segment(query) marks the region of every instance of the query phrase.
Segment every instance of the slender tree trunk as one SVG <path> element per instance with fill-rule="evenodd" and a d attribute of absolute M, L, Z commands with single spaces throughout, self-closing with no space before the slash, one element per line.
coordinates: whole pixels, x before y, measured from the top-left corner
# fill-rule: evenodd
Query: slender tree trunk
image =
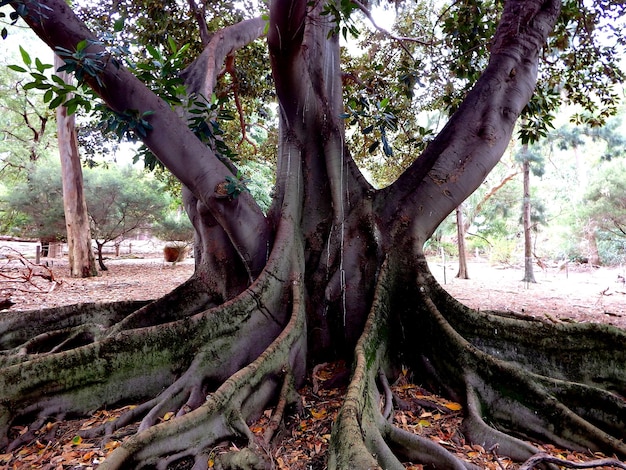
<path fill-rule="evenodd" d="M 535 283 L 536 282 L 533 269 L 532 238 L 531 235 L 531 213 L 530 190 L 530 162 L 527 157 L 528 151 L 528 146 L 524 144 L 523 152 L 524 156 L 523 165 L 523 221 L 524 243 L 524 274 L 523 281 Z"/>
<path fill-rule="evenodd" d="M 56 111 L 57 121 L 58 143 L 61 163 L 64 207 L 67 235 L 70 273 L 72 277 L 81 278 L 92 277 L 98 274 L 92 249 L 91 234 L 83 186 L 83 178 L 76 134 L 74 115 L 68 115 L 67 110 L 64 106 L 59 106 Z M 63 65 L 63 61 L 55 54 L 55 69 Z M 57 73 L 64 81 L 69 82 L 71 79 L 65 72 Z"/>
<path fill-rule="evenodd" d="M 584 236 L 587 242 L 588 246 L 588 255 L 589 263 L 593 266 L 600 266 L 601 262 L 597 243 L 596 234 L 596 223 L 591 220 L 584 230 Z"/>
<path fill-rule="evenodd" d="M 459 270 L 456 277 L 462 279 L 469 279 L 467 264 L 467 258 L 465 242 L 465 227 L 462 210 L 462 206 L 458 206 L 456 209 L 456 214 L 457 236 L 458 240 L 457 243 L 458 247 L 459 265 Z"/>
<path fill-rule="evenodd" d="M 103 253 L 104 243 L 101 243 L 96 240 L 97 250 L 97 258 L 99 266 L 102 271 L 108 271 L 108 269 L 104 263 Z"/>

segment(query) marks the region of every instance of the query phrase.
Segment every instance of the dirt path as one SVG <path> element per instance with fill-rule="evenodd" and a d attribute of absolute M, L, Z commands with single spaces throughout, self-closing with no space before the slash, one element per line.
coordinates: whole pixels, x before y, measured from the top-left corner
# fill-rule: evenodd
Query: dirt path
<path fill-rule="evenodd" d="M 110 270 L 99 273 L 98 277 L 82 279 L 70 278 L 66 260 L 57 260 L 45 270 L 35 271 L 44 275 L 52 273 L 53 281 L 36 276 L 27 281 L 19 277 L 17 282 L 6 282 L 6 278 L 0 279 L 0 296 L 7 293 L 14 304 L 10 310 L 26 310 L 52 307 L 84 302 L 130 300 L 146 300 L 155 299 L 169 292 L 189 278 L 194 270 L 194 259 L 188 259 L 174 266 L 170 263 L 164 263 L 162 258 L 154 256 L 145 258 L 113 259 L 104 262 Z M 3 269 L 0 273 L 18 276 L 18 271 Z"/>

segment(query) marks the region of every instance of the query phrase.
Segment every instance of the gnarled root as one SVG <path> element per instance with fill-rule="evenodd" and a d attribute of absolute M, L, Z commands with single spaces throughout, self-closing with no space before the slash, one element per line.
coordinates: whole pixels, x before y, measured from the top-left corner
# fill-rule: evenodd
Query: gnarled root
<path fill-rule="evenodd" d="M 133 328 L 147 327 L 174 321 L 191 316 L 209 308 L 213 305 L 212 298 L 200 284 L 199 278 L 192 276 L 189 280 L 156 301 L 127 301 L 119 302 L 78 304 L 47 309 L 22 312 L 5 312 L 0 319 L 0 368 L 27 361 L 41 354 L 59 352 L 93 343 L 103 338 L 113 336 L 119 332 Z"/>
<path fill-rule="evenodd" d="M 626 464 L 614 459 L 605 458 L 603 459 L 597 459 L 586 462 L 576 462 L 564 461 L 563 459 L 544 453 L 539 453 L 529 459 L 520 466 L 518 470 L 531 470 L 544 463 L 553 464 L 559 467 L 582 469 L 613 467 L 615 468 L 626 469 Z"/>
<path fill-rule="evenodd" d="M 252 286 L 236 298 L 216 308 L 154 326 L 121 331 L 84 346 L 54 353 L 11 355 L 5 356 L 5 366 L 0 369 L 0 428 L 1 444 L 6 445 L 8 429 L 16 419 L 34 420 L 86 414 L 101 407 L 126 402 L 139 402 L 147 398 L 153 401 L 130 412 L 133 419 L 144 416 L 146 426 L 155 421 L 161 412 L 172 407 L 181 409 L 202 403 L 206 394 L 242 367 L 254 360 L 277 337 L 288 322 L 288 281 L 292 267 L 292 257 L 278 255 Z M 93 319 L 99 315 L 96 306 L 88 306 L 85 313 L 74 307 L 58 317 L 55 326 L 71 327 L 72 318 L 72 314 Z M 103 317 L 107 321 L 128 318 L 130 305 L 121 304 L 119 308 L 106 307 Z M 110 432 L 117 425 L 111 425 L 106 431 Z"/>
<path fill-rule="evenodd" d="M 109 303 L 86 303 L 41 310 L 4 312 L 0 318 L 0 366 L 9 365 L 12 361 L 19 362 L 25 359 L 15 360 L 16 355 L 44 353 L 57 346 L 71 335 L 75 328 L 79 328 L 84 325 L 96 325 L 105 329 L 118 322 L 131 313 L 145 306 L 149 301 L 128 301 Z"/>
<path fill-rule="evenodd" d="M 284 330 L 257 359 L 231 376 L 213 393 L 206 397 L 206 402 L 196 409 L 169 421 L 149 427 L 125 442 L 109 456 L 99 468 L 106 470 L 126 468 L 130 465 L 154 465 L 159 469 L 164 469 L 173 462 L 189 456 L 194 456 L 197 468 L 206 468 L 208 451 L 217 443 L 229 439 L 243 441 L 253 449 L 256 445 L 254 437 L 247 424 L 259 416 L 275 395 L 277 387 L 283 382 L 283 387 L 289 387 L 295 376 L 297 383 L 302 382 L 305 372 L 302 367 L 306 353 L 306 342 L 305 316 L 302 298 L 302 286 L 298 283 L 293 284 L 293 308 L 291 320 Z"/>
<path fill-rule="evenodd" d="M 429 275 L 419 275 L 413 301 L 393 305 L 392 299 L 406 299 L 406 285 L 392 282 L 387 261 L 380 272 L 373 304 L 364 332 L 355 350 L 353 377 L 334 429 L 329 464 L 330 468 L 402 468 L 400 458 L 442 468 L 461 469 L 473 468 L 472 464 L 460 460 L 436 443 L 395 427 L 389 421 L 392 397 L 387 382 L 389 357 L 399 353 L 412 367 L 418 380 L 427 380 L 434 386 L 444 385 L 443 393 L 465 405 L 464 434 L 469 440 L 486 448 L 496 446 L 501 454 L 522 461 L 534 458 L 540 451 L 524 439 L 553 443 L 570 449 L 588 449 L 625 456 L 626 444 L 618 438 L 626 433 L 626 371 L 625 332 L 611 328 L 577 325 L 551 325 L 510 315 L 482 314 L 469 310 L 447 295 Z M 394 352 L 387 342 L 391 312 L 397 315 L 392 321 L 402 321 L 405 331 L 420 331 L 420 342 L 405 341 L 407 348 Z M 536 460 L 544 468 L 556 468 L 551 460 Z M 390 294 L 394 289 L 404 289 L 404 295 Z M 420 273 L 428 273 L 427 268 L 422 266 Z"/>
<path fill-rule="evenodd" d="M 527 460 L 539 451 L 533 446 L 508 434 L 513 433 L 523 438 L 552 443 L 571 449 L 585 449 L 626 456 L 626 444 L 618 438 L 626 434 L 626 401 L 623 394 L 626 389 L 626 353 L 623 347 L 626 342 L 626 332 L 609 327 L 592 325 L 551 324 L 510 315 L 482 314 L 461 306 L 449 296 L 427 274 L 419 279 L 419 302 L 424 334 L 437 339 L 422 350 L 422 371 L 438 382 L 448 384 L 447 392 L 466 405 L 465 434 L 474 442 L 489 447 L 498 443 L 501 452 L 517 460 Z"/>
<path fill-rule="evenodd" d="M 351 469 L 356 468 L 371 469 L 382 468 L 399 470 L 405 468 L 398 457 L 438 467 L 459 470 L 476 469 L 473 465 L 462 461 L 434 442 L 400 429 L 389 423 L 388 418 L 393 398 L 388 386 L 385 373 L 389 356 L 388 336 L 384 333 L 388 328 L 390 301 L 388 287 L 390 280 L 389 265 L 385 262 L 380 273 L 372 308 L 364 332 L 355 348 L 354 371 L 344 402 L 337 419 L 332 435 L 329 462 L 329 469 Z M 384 399 L 382 412 L 379 406 L 381 393 Z"/>

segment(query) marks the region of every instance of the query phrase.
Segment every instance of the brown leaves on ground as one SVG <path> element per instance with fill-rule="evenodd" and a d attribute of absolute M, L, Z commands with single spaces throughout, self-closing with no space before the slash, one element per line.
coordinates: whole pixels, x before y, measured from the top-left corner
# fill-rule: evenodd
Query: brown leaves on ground
<path fill-rule="evenodd" d="M 263 445 L 263 436 L 273 411 L 269 409 L 254 423 L 250 425 L 260 447 L 272 463 L 273 467 L 280 470 L 322 470 L 326 468 L 326 460 L 332 425 L 341 406 L 345 392 L 345 387 L 325 388 L 321 386 L 317 392 L 313 392 L 313 379 L 300 391 L 302 404 L 301 413 L 288 416 L 273 445 Z M 123 428 L 109 440 L 95 439 L 82 439 L 79 435 L 80 431 L 101 425 L 116 418 L 131 407 L 126 407 L 114 410 L 100 410 L 87 419 L 47 423 L 34 432 L 34 439 L 11 453 L 0 454 L 0 470 L 59 470 L 96 469 L 105 457 L 123 442 L 135 429 L 133 425 Z M 403 403 L 402 410 L 394 411 L 393 422 L 398 427 L 433 440 L 461 459 L 471 462 L 481 468 L 492 470 L 517 470 L 521 465 L 498 453 L 498 448 L 486 449 L 480 446 L 466 442 L 460 430 L 462 415 L 461 405 L 433 394 L 415 384 L 408 383 L 403 375 L 392 388 L 397 400 Z M 547 445 L 536 445 L 541 450 L 558 459 L 581 463 L 603 458 L 603 454 L 574 452 Z M 215 448 L 207 467 L 212 469 L 216 455 L 238 449 L 235 443 L 226 442 Z M 317 373 L 329 379 L 344 367 L 341 363 L 330 363 Z M 24 426 L 14 426 L 11 431 L 13 437 L 30 431 Z M 405 468 L 412 470 L 424 470 L 423 466 L 413 462 L 405 462 Z M 170 411 L 163 416 L 163 420 L 176 419 Z M 615 467 L 602 466 L 595 469 L 610 469 Z"/>
<path fill-rule="evenodd" d="M 26 426 L 14 426 L 11 430 L 10 437 L 14 438 L 30 431 L 34 434 L 33 440 L 10 453 L 0 454 L 0 470 L 40 469 L 45 470 L 81 469 L 88 470 L 97 468 L 107 455 L 121 444 L 121 439 L 112 439 L 105 442 L 93 439 L 89 440 L 80 438 L 79 432 L 104 423 L 118 416 L 131 407 L 126 406 L 113 411 L 101 410 L 89 418 L 81 420 L 74 420 L 59 422 L 48 421 L 38 429 L 31 430 Z"/>
<path fill-rule="evenodd" d="M 499 309 L 521 311 L 532 315 L 564 320 L 608 322 L 621 326 L 626 317 L 623 299 L 623 284 L 617 284 L 615 270 L 542 273 L 536 285 L 524 286 L 518 271 L 490 268 L 471 264 L 470 281 L 448 279 L 445 287 L 464 302 L 482 310 Z M 27 292 L 11 290 L 11 300 L 16 303 L 10 310 L 41 308 L 90 301 L 144 300 L 161 296 L 186 280 L 193 272 L 193 259 L 172 267 L 156 257 L 149 259 L 115 259 L 106 261 L 110 269 L 96 278 L 73 279 L 68 276 L 66 260 L 55 260 L 49 271 L 58 285 L 50 292 L 51 281 L 35 276 L 35 282 L 44 282 L 44 287 Z M 262 445 L 264 431 L 274 410 L 268 410 L 250 427 L 275 468 L 282 470 L 320 470 L 326 468 L 326 458 L 332 424 L 343 401 L 346 368 L 342 363 L 329 363 L 316 367 L 308 384 L 301 390 L 302 414 L 288 416 L 272 446 Z M 88 419 L 46 423 L 37 430 L 18 425 L 12 429 L 13 437 L 33 431 L 33 439 L 11 453 L 0 454 L 0 470 L 36 469 L 51 470 L 96 469 L 101 461 L 129 435 L 134 432 L 135 426 L 127 426 L 107 441 L 100 439 L 80 439 L 79 430 L 100 425 L 120 415 L 128 407 L 115 410 L 100 410 Z M 406 405 L 392 415 L 395 425 L 433 440 L 461 458 L 472 462 L 482 469 L 517 470 L 521 466 L 498 454 L 498 449 L 488 449 L 467 443 L 459 430 L 462 414 L 460 405 L 434 395 L 401 377 L 393 388 L 394 395 Z M 582 462 L 603 458 L 601 454 L 572 452 L 549 445 L 538 445 L 540 449 L 563 460 Z M 225 442 L 214 450 L 213 456 L 237 449 L 235 443 Z M 406 469 L 420 470 L 424 467 L 416 463 L 405 462 Z M 607 285 L 616 293 L 610 296 L 604 290 Z M 11 269 L 20 260 L 13 260 L 5 269 Z M 168 413 L 162 419 L 175 419 Z M 434 273 L 442 267 L 432 266 Z"/>

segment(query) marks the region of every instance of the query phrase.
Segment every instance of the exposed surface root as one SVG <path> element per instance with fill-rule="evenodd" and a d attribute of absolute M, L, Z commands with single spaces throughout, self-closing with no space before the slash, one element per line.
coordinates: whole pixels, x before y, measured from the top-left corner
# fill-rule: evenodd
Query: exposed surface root
<path fill-rule="evenodd" d="M 16 355 L 7 355 L 0 379 L 2 398 L 0 409 L 0 431 L 6 440 L 7 430 L 16 419 L 32 420 L 59 417 L 63 414 L 84 415 L 98 408 L 122 402 L 139 402 L 157 396 L 156 400 L 129 412 L 133 418 L 145 415 L 146 425 L 157 420 L 162 411 L 185 411 L 185 404 L 197 406 L 203 402 L 206 395 L 201 390 L 211 389 L 257 357 L 280 332 L 288 320 L 282 279 L 288 278 L 291 261 L 283 257 L 263 274 L 248 291 L 218 307 L 179 320 L 117 333 L 85 346 L 55 353 Z M 87 306 L 84 313 L 76 307 L 56 310 L 60 312 L 54 326 L 71 323 L 73 316 L 93 318 L 99 315 L 108 321 L 127 317 L 133 304 L 113 304 L 100 313 L 97 305 Z M 199 377 L 184 373 L 193 366 Z M 117 425 L 110 425 L 106 432 L 113 431 Z"/>
<path fill-rule="evenodd" d="M 277 405 L 271 417 L 264 433 L 263 438 L 265 445 L 269 445 L 276 433 L 279 427 L 283 422 L 283 416 L 288 405 L 296 406 L 300 408 L 299 396 L 296 390 L 293 374 L 288 370 L 284 377 Z"/>
<path fill-rule="evenodd" d="M 329 469 L 366 468 L 404 469 L 399 458 L 418 461 L 425 464 L 453 470 L 464 470 L 477 468 L 459 459 L 437 444 L 393 426 L 388 420 L 391 413 L 392 394 L 384 371 L 388 368 L 389 348 L 385 332 L 388 327 L 389 315 L 389 293 L 387 289 L 390 276 L 386 262 L 379 277 L 372 309 L 363 334 L 355 350 L 354 372 L 344 403 L 336 422 L 329 458 Z M 382 412 L 379 405 L 381 394 L 384 398 Z M 377 385 L 377 377 L 380 389 Z"/>
<path fill-rule="evenodd" d="M 480 468 L 468 462 L 460 460 L 440 445 L 430 440 L 390 425 L 385 428 L 385 432 L 386 437 L 389 442 L 391 447 L 396 454 L 403 457 L 407 461 L 412 461 L 419 462 L 426 465 L 431 465 L 437 468 L 444 468 L 452 470 L 477 470 Z"/>
<path fill-rule="evenodd" d="M 209 309 L 219 303 L 203 283 L 194 274 L 192 277 L 169 293 L 141 309 L 136 310 L 108 330 L 107 335 L 112 336 L 123 330 L 146 327 L 179 320 Z"/>
<path fill-rule="evenodd" d="M 193 276 L 189 280 L 156 301 L 137 301 L 106 303 L 79 304 L 42 310 L 37 310 L 22 312 L 4 312 L 0 320 L 0 367 L 26 361 L 45 353 L 54 353 L 68 350 L 95 342 L 106 337 L 112 337 L 123 330 L 152 326 L 175 321 L 191 316 L 209 308 L 212 304 L 211 297 L 201 285 L 197 277 Z"/>
<path fill-rule="evenodd" d="M 573 462 L 567 461 L 549 454 L 541 453 L 530 458 L 519 467 L 519 470 L 531 470 L 536 468 L 540 465 L 546 463 L 558 465 L 560 467 L 580 469 L 585 469 L 607 467 L 626 469 L 626 464 L 614 459 L 608 459 L 610 458 L 592 460 L 587 462 Z"/>
<path fill-rule="evenodd" d="M 499 431 L 488 425 L 484 421 L 481 416 L 481 410 L 478 398 L 472 386 L 468 382 L 467 393 L 466 416 L 464 420 L 463 427 L 465 435 L 471 442 L 476 443 L 485 448 L 497 447 L 500 453 L 518 461 L 522 461 L 539 452 L 537 448 L 526 442 Z"/>
<path fill-rule="evenodd" d="M 53 348 L 57 346 L 71 334 L 74 328 L 78 328 L 84 325 L 98 325 L 103 328 L 108 328 L 138 309 L 146 305 L 147 301 L 131 301 L 127 302 L 78 304 L 42 310 L 7 312 L 3 312 L 0 319 L 0 360 L 6 360 L 17 354 L 32 354 L 49 352 Z"/>
<path fill-rule="evenodd" d="M 626 387 L 625 355 L 626 333 L 617 329 L 583 325 L 556 325 L 522 319 L 514 316 L 482 315 L 461 306 L 442 292 L 440 287 L 427 274 L 419 280 L 422 314 L 431 319 L 429 334 L 446 346 L 431 345 L 424 352 L 422 369 L 436 381 L 448 384 L 449 392 L 467 406 L 465 433 L 472 441 L 487 447 L 498 445 L 501 453 L 517 460 L 526 460 L 537 452 L 536 448 L 507 434 L 511 432 L 529 439 L 552 443 L 571 449 L 588 449 L 626 456 L 626 444 L 615 436 L 624 436 L 626 429 L 626 402 L 622 394 Z"/>
<path fill-rule="evenodd" d="M 280 382 L 288 382 L 285 378 L 292 374 L 301 382 L 304 372 L 301 368 L 302 360 L 306 352 L 304 328 L 305 318 L 300 284 L 296 282 L 293 289 L 293 313 L 289 324 L 270 346 L 253 362 L 235 373 L 214 392 L 208 396 L 202 406 L 170 421 L 152 426 L 132 437 L 110 455 L 100 468 L 106 470 L 126 468 L 130 465 L 143 466 L 154 465 L 158 468 L 166 468 L 172 461 L 189 456 L 206 456 L 210 447 L 226 439 L 241 440 L 248 446 L 255 447 L 254 437 L 247 424 L 258 417 L 271 401 Z M 196 461 L 196 465 L 206 465 L 206 460 L 202 463 Z"/>
<path fill-rule="evenodd" d="M 470 311 L 439 291 L 440 287 L 427 275 L 418 277 L 418 299 L 414 300 L 403 319 L 406 331 L 422 331 L 420 346 L 401 351 L 417 373 L 416 380 L 427 380 L 433 385 L 445 384 L 444 393 L 465 405 L 464 434 L 472 442 L 484 448 L 498 449 L 499 453 L 518 461 L 524 461 L 538 454 L 540 450 L 523 439 L 552 443 L 571 449 L 597 451 L 626 456 L 626 445 L 618 438 L 626 433 L 626 402 L 622 394 L 626 387 L 626 373 L 623 369 L 626 335 L 621 331 L 601 328 L 603 335 L 598 335 L 597 327 L 560 327 L 509 316 L 483 315 Z M 389 357 L 393 352 L 386 340 L 391 301 L 400 297 L 396 291 L 392 296 L 389 287 L 394 285 L 386 263 L 380 273 L 372 309 L 363 334 L 355 350 L 353 377 L 334 431 L 329 464 L 330 468 L 401 468 L 400 458 L 439 468 L 464 469 L 476 467 L 459 459 L 437 444 L 393 426 L 388 420 L 392 410 L 393 397 L 387 382 Z M 544 461 L 541 468 L 555 468 L 551 461 Z M 565 338 L 566 348 L 559 348 L 560 337 Z M 614 357 L 608 352 L 616 348 Z M 548 375 L 552 370 L 557 377 Z M 536 348 L 531 352 L 531 342 Z"/>

